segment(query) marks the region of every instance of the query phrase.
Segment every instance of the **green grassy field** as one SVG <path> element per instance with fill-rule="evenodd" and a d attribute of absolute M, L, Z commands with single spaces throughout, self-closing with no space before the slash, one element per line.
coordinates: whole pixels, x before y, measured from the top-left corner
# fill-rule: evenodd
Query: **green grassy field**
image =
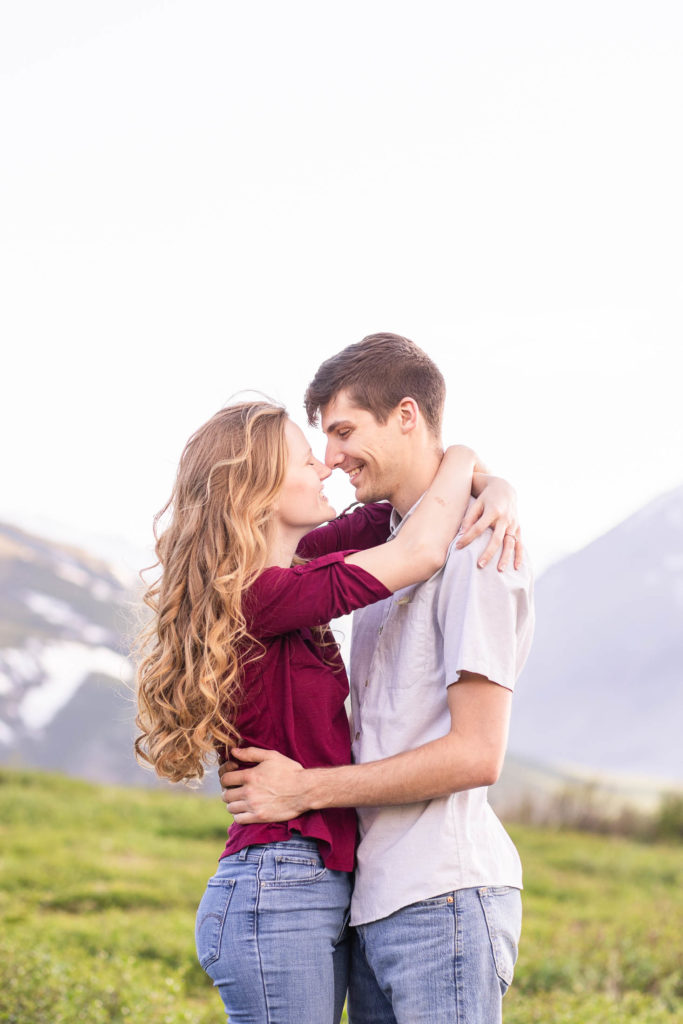
<path fill-rule="evenodd" d="M 225 840 L 226 814 L 220 801 L 90 785 L 55 776 L 1 770 L 0 787 L 0 1021 L 10 1024 L 217 1024 L 224 1019 L 221 1001 L 195 961 L 193 931 L 195 908 Z M 623 1022 L 655 1024 L 683 1019 L 683 848 L 679 845 L 649 845 L 621 839 L 517 827 L 510 829 L 525 864 L 524 933 L 515 982 L 505 1001 L 505 1024 L 597 1024 Z"/>

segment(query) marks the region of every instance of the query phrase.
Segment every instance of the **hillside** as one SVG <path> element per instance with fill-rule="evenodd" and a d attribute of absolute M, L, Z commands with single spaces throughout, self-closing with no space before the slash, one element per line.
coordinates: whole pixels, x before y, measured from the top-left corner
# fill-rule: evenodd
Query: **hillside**
<path fill-rule="evenodd" d="M 180 799 L 172 794 L 92 785 L 56 776 L 0 770 L 0 845 L 4 854 L 0 891 L 0 1020 L 15 1024 L 213 1024 L 223 1017 L 219 998 L 195 960 L 193 931 L 195 909 L 224 842 L 227 814 L 220 802 Z M 672 1024 L 683 1015 L 683 957 L 679 940 L 683 925 L 683 870 L 679 847 L 516 827 L 511 830 L 525 867 L 524 930 L 515 981 L 505 1001 L 505 1024 L 622 1024 Z"/>
<path fill-rule="evenodd" d="M 656 500 L 581 551 L 552 566 L 538 581 L 536 591 L 537 628 L 530 657 L 517 687 L 509 745 L 511 753 L 553 766 L 580 768 L 584 772 L 619 774 L 683 781 L 680 732 L 683 721 L 683 487 Z"/>

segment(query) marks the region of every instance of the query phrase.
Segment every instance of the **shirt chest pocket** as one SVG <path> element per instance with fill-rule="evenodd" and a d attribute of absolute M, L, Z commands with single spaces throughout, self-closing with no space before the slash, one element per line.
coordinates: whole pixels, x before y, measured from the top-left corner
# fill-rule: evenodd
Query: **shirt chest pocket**
<path fill-rule="evenodd" d="M 376 655 L 383 685 L 390 689 L 410 689 L 428 675 L 433 666 L 435 641 L 429 597 L 422 586 L 414 586 L 397 592 L 390 603 L 385 616 L 378 630 Z"/>

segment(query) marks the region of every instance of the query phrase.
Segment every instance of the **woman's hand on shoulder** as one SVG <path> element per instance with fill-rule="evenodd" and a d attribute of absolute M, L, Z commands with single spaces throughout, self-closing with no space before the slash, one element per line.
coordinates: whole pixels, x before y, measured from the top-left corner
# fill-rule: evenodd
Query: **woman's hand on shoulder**
<path fill-rule="evenodd" d="M 515 489 L 502 478 L 475 472 L 473 479 L 473 493 L 476 497 L 463 519 L 460 535 L 456 543 L 456 548 L 464 548 L 490 527 L 493 531 L 489 543 L 477 563 L 480 568 L 484 567 L 498 550 L 502 548 L 498 564 L 498 571 L 505 571 L 514 553 L 513 565 L 516 570 L 522 565 L 523 548 L 517 510 L 517 501 Z"/>

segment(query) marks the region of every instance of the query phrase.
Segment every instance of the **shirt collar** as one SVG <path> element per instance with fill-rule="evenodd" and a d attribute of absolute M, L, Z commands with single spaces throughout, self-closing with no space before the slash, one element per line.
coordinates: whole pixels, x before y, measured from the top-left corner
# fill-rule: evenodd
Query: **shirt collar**
<path fill-rule="evenodd" d="M 390 536 L 394 537 L 409 517 L 414 513 L 424 496 L 425 491 L 417 500 L 414 504 L 402 518 L 395 508 L 392 508 L 390 519 Z"/>

